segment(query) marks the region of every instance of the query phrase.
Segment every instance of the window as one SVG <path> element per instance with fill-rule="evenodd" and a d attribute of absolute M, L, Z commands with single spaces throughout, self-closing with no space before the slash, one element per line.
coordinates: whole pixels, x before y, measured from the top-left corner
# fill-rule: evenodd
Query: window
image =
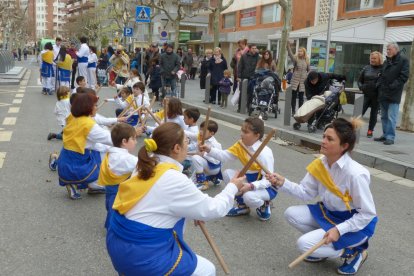
<path fill-rule="evenodd" d="M 368 9 L 381 8 L 383 7 L 384 0 L 346 0 L 346 10 L 347 12 L 352 11 L 364 10 Z"/>
<path fill-rule="evenodd" d="M 235 23 L 236 19 L 235 13 L 228 13 L 230 14 L 225 14 L 224 17 L 224 21 L 223 28 L 225 29 L 229 28 L 233 28 L 235 27 Z"/>
<path fill-rule="evenodd" d="M 414 3 L 414 0 L 398 0 L 398 4 L 405 4 Z"/>
<path fill-rule="evenodd" d="M 268 23 L 272 23 L 280 21 L 281 17 L 281 9 L 279 5 L 277 4 L 271 4 L 269 5 L 264 5 L 262 8 L 262 14 L 261 23 L 264 24 Z"/>
<path fill-rule="evenodd" d="M 240 26 L 244 27 L 245 26 L 252 26 L 256 25 L 256 8 L 251 8 L 249 9 L 241 10 L 240 13 Z"/>

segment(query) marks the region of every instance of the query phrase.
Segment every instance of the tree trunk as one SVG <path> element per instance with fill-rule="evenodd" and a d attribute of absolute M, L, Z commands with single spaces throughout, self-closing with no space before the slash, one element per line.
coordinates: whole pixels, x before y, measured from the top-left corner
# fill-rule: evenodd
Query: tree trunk
<path fill-rule="evenodd" d="M 214 48 L 219 46 L 219 25 L 220 9 L 218 8 L 216 8 L 213 13 L 213 26 L 214 44 Z"/>
<path fill-rule="evenodd" d="M 290 30 L 291 28 L 292 7 L 292 3 L 291 0 L 280 0 L 279 3 L 283 10 L 284 14 L 283 19 L 284 17 L 284 23 L 282 31 L 281 39 L 280 43 L 278 59 L 277 70 L 277 74 L 281 77 L 282 77 L 284 72 L 285 66 L 286 54 L 287 48 L 286 50 Z"/>
<path fill-rule="evenodd" d="M 401 130 L 414 131 L 414 97 L 413 99 L 414 93 L 414 39 L 411 46 L 410 63 L 410 73 L 409 80 L 406 91 L 405 100 L 403 107 L 402 119 L 400 128 Z"/>
<path fill-rule="evenodd" d="M 173 24 L 174 24 L 175 30 L 174 48 L 174 52 L 176 52 L 179 46 L 179 42 L 180 28 L 180 20 L 175 20 Z"/>

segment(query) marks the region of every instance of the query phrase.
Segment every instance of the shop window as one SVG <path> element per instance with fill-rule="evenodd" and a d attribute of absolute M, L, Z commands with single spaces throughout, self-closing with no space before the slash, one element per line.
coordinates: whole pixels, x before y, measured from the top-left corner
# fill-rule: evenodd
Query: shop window
<path fill-rule="evenodd" d="M 398 0 L 398 4 L 405 4 L 414 3 L 414 0 Z"/>
<path fill-rule="evenodd" d="M 261 22 L 262 24 L 271 23 L 277 22 L 281 20 L 281 9 L 279 5 L 277 4 L 272 4 L 268 5 L 264 5 L 262 8 L 262 15 Z"/>
<path fill-rule="evenodd" d="M 352 11 L 365 10 L 369 9 L 382 8 L 383 6 L 384 0 L 346 0 L 346 10 L 347 12 Z"/>
<path fill-rule="evenodd" d="M 255 26 L 256 24 L 256 8 L 251 8 L 249 9 L 241 10 L 240 13 L 240 25 L 241 27 L 250 26 Z"/>
<path fill-rule="evenodd" d="M 223 28 L 225 29 L 230 28 L 234 28 L 235 26 L 236 17 L 235 13 L 228 13 L 230 14 L 225 14 L 224 17 L 224 21 Z"/>

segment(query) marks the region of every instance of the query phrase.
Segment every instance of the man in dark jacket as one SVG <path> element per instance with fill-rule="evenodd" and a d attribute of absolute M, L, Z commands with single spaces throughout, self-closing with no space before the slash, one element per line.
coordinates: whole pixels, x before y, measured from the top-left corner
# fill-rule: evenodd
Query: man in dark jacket
<path fill-rule="evenodd" d="M 237 73 L 238 81 L 242 82 L 244 79 L 248 79 L 250 81 L 253 76 L 255 72 L 259 57 L 257 46 L 254 44 L 249 44 L 247 47 L 249 48 L 248 52 L 242 55 L 237 65 Z M 247 94 L 247 107 L 249 107 L 251 103 L 253 95 L 253 87 L 250 85 L 248 85 Z M 241 101 L 241 97 L 239 97 L 238 108 L 238 112 L 240 112 Z"/>
<path fill-rule="evenodd" d="M 169 44 L 166 49 L 165 53 L 161 54 L 160 61 L 159 66 L 160 64 L 160 71 L 163 89 L 163 93 L 165 93 L 164 85 L 165 86 L 167 85 L 171 87 L 171 90 L 174 94 L 176 87 L 176 74 L 180 68 L 180 60 L 179 56 L 175 53 L 173 51 L 173 46 Z"/>
<path fill-rule="evenodd" d="M 330 81 L 333 80 L 341 81 L 346 80 L 346 76 L 335 74 L 312 71 L 310 72 L 309 72 L 308 76 L 305 81 L 305 92 L 307 100 L 311 99 L 314 96 L 323 94 L 326 90 L 329 90 Z"/>
<path fill-rule="evenodd" d="M 71 89 L 75 89 L 75 82 L 78 63 L 77 58 L 76 51 L 77 51 L 75 42 L 71 42 L 69 48 L 67 48 L 67 55 L 68 53 L 71 57 L 73 62 L 72 64 L 71 81 Z"/>
<path fill-rule="evenodd" d="M 395 134 L 395 130 L 399 112 L 399 106 L 401 99 L 404 86 L 409 77 L 409 63 L 408 59 L 400 55 L 398 44 L 394 43 L 387 44 L 387 55 L 386 60 L 383 65 L 382 71 L 377 83 L 379 95 L 378 100 L 380 104 L 383 135 L 373 140 L 382 142 L 386 145 L 390 145 L 394 144 Z"/>

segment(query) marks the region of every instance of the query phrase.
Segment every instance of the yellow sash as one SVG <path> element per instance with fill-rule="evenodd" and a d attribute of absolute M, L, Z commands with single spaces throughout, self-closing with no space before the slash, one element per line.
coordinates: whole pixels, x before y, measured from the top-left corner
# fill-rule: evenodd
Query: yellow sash
<path fill-rule="evenodd" d="M 155 115 L 161 120 L 163 120 L 165 115 L 164 113 L 164 109 L 163 109 L 159 111 L 154 114 Z"/>
<path fill-rule="evenodd" d="M 126 99 L 126 102 L 133 107 L 134 110 L 138 108 L 138 106 L 137 105 L 133 94 L 129 95 Z"/>
<path fill-rule="evenodd" d="M 333 180 L 323 163 L 321 159 L 318 158 L 311 162 L 306 168 L 309 173 L 314 177 L 332 193 L 338 197 L 343 201 L 346 206 L 348 210 L 352 210 L 349 203 L 353 200 L 347 189 L 345 193 L 346 194 L 343 194 Z"/>
<path fill-rule="evenodd" d="M 242 165 L 246 165 L 250 159 L 250 157 L 244 150 L 238 142 L 237 142 L 229 148 L 226 150 L 228 151 L 235 156 L 238 157 Z M 251 171 L 256 171 L 260 172 L 261 170 L 260 166 L 255 162 L 253 162 L 249 169 Z"/>
<path fill-rule="evenodd" d="M 66 119 L 67 123 L 63 131 L 63 147 L 68 150 L 69 150 L 83 154 L 85 153 L 85 148 L 87 141 L 87 137 L 92 128 L 96 123 L 91 117 L 87 116 L 75 117 L 71 114 Z"/>
<path fill-rule="evenodd" d="M 152 187 L 157 181 L 167 170 L 172 169 L 179 170 L 176 164 L 169 163 L 158 163 L 154 170 L 154 175 L 150 179 L 146 180 L 140 179 L 136 176 L 132 177 L 119 185 L 119 189 L 113 205 L 113 209 L 118 211 L 120 214 L 124 214 L 132 208 L 136 204 L 149 192 Z"/>
<path fill-rule="evenodd" d="M 102 162 L 101 164 L 100 171 L 98 179 L 98 184 L 106 186 L 115 185 L 119 184 L 119 183 L 123 182 L 129 178 L 132 172 L 121 175 L 117 175 L 112 172 L 109 166 L 109 153 L 106 153 L 105 157 Z"/>
<path fill-rule="evenodd" d="M 54 56 L 53 51 L 49 50 L 45 52 L 42 55 L 42 61 L 47 63 L 52 64 L 53 62 L 53 60 Z"/>
<path fill-rule="evenodd" d="M 65 59 L 64 61 L 60 61 L 60 59 L 57 63 L 58 67 L 66 70 L 72 70 L 72 62 L 73 64 L 71 56 L 68 54 L 66 54 Z"/>

